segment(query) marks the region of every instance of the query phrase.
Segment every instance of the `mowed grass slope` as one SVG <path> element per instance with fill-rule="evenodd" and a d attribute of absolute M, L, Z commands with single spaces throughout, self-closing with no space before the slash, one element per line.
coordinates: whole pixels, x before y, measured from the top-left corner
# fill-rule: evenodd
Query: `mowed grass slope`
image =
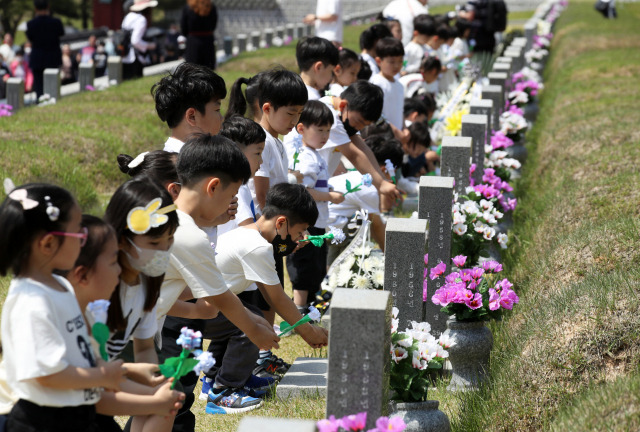
<path fill-rule="evenodd" d="M 459 395 L 457 403 L 461 410 L 452 416 L 455 431 L 623 431 L 640 430 L 640 226 L 640 169 L 640 113 L 638 109 L 640 94 L 640 4 L 619 4 L 619 19 L 608 21 L 594 11 L 592 2 L 572 2 L 557 23 L 538 120 L 528 137 L 530 155 L 517 188 L 520 203 L 515 215 L 515 231 L 511 237 L 511 254 L 505 258 L 505 266 L 521 297 L 520 305 L 508 320 L 492 325 L 495 341 L 492 356 L 490 385 L 480 391 Z"/>

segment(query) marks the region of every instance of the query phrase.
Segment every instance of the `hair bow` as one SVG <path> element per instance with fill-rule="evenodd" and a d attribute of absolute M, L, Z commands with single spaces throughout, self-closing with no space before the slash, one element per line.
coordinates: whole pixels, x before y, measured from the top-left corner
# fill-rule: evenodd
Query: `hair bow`
<path fill-rule="evenodd" d="M 141 235 L 147 233 L 151 228 L 155 228 L 165 224 L 168 220 L 166 213 L 177 210 L 175 204 L 172 204 L 159 209 L 162 203 L 162 198 L 155 198 L 146 207 L 135 207 L 127 214 L 127 226 L 133 233 Z"/>
<path fill-rule="evenodd" d="M 26 189 L 14 189 L 8 196 L 13 200 L 20 202 L 24 210 L 29 210 L 34 208 L 38 206 L 39 202 L 35 200 L 28 198 L 28 194 Z"/>
<path fill-rule="evenodd" d="M 148 151 L 140 154 L 130 161 L 128 165 L 127 165 L 130 169 L 138 167 L 144 160 L 145 156 L 149 153 Z"/>

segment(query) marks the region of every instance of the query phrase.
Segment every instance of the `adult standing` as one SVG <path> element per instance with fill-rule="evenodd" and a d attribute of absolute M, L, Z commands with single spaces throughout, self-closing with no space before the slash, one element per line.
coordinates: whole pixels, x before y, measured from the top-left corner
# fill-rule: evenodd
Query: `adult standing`
<path fill-rule="evenodd" d="M 12 60 L 15 55 L 13 44 L 13 35 L 7 32 L 4 36 L 2 45 L 0 45 L 0 54 L 3 58 L 8 65 Z"/>
<path fill-rule="evenodd" d="M 485 55 L 492 55 L 496 44 L 494 30 L 491 25 L 490 0 L 470 0 L 459 13 L 460 17 L 471 22 L 471 30 L 470 39 L 475 40 L 475 45 L 473 49 L 474 54 Z"/>
<path fill-rule="evenodd" d="M 48 0 L 34 0 L 35 13 L 35 17 L 27 23 L 26 35 L 31 43 L 32 49 L 29 59 L 29 65 L 33 75 L 33 88 L 38 98 L 43 94 L 43 76 L 45 68 L 56 68 L 60 67 L 62 60 L 62 54 L 60 46 L 60 37 L 64 35 L 64 29 L 62 23 L 59 19 L 55 18 L 50 15 Z"/>
<path fill-rule="evenodd" d="M 214 42 L 214 32 L 217 26 L 218 15 L 217 9 L 211 0 L 187 0 L 187 4 L 183 8 L 181 20 L 181 32 L 187 39 L 184 57 L 187 62 L 194 63 L 214 69 L 216 65 L 216 56 Z"/>
<path fill-rule="evenodd" d="M 402 29 L 402 40 L 403 46 L 406 46 L 411 40 L 413 36 L 413 19 L 419 15 L 428 14 L 427 0 L 393 0 L 384 9 L 382 13 L 385 18 L 390 18 L 398 20 L 400 22 Z"/>
<path fill-rule="evenodd" d="M 131 46 L 127 55 L 123 57 L 122 61 L 123 65 L 123 78 L 128 79 L 142 77 L 143 67 L 151 63 L 148 52 L 156 47 L 155 43 L 143 41 L 143 38 L 150 20 L 152 8 L 158 5 L 157 0 L 134 0 L 133 5 L 129 7 L 129 12 L 125 17 L 121 26 L 123 30 L 127 30 L 131 32 Z"/>
<path fill-rule="evenodd" d="M 308 14 L 302 21 L 308 25 L 315 24 L 316 36 L 329 40 L 338 47 L 342 47 L 343 37 L 343 15 L 342 0 L 318 0 L 315 14 Z"/>

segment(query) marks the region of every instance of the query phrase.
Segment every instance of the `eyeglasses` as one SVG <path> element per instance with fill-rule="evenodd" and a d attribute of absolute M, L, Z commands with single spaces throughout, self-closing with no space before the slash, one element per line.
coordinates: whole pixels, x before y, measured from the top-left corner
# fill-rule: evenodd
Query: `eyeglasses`
<path fill-rule="evenodd" d="M 88 236 L 88 228 L 82 226 L 81 231 L 81 232 L 77 233 L 61 232 L 55 231 L 47 233 L 50 234 L 54 235 L 61 236 L 73 237 L 81 239 L 80 244 L 82 248 L 86 243 Z"/>

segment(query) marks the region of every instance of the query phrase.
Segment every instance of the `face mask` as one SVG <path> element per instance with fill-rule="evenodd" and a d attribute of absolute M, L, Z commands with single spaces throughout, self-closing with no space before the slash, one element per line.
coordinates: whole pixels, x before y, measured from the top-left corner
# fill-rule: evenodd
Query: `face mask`
<path fill-rule="evenodd" d="M 359 132 L 357 130 L 352 126 L 350 125 L 348 117 L 347 119 L 342 119 L 343 125 L 347 134 L 350 138 Z"/>
<path fill-rule="evenodd" d="M 126 252 L 125 253 L 132 268 L 150 277 L 158 277 L 163 275 L 167 269 L 170 257 L 170 250 L 165 251 L 141 248 L 134 244 L 133 240 L 127 239 L 136 250 L 139 258 L 135 258 Z"/>
<path fill-rule="evenodd" d="M 276 232 L 276 236 L 274 238 L 271 242 L 274 252 L 274 258 L 280 258 L 289 255 L 294 251 L 297 246 L 297 242 L 293 240 L 288 232 L 288 225 L 286 239 L 282 239 L 282 238 L 278 232 Z"/>

